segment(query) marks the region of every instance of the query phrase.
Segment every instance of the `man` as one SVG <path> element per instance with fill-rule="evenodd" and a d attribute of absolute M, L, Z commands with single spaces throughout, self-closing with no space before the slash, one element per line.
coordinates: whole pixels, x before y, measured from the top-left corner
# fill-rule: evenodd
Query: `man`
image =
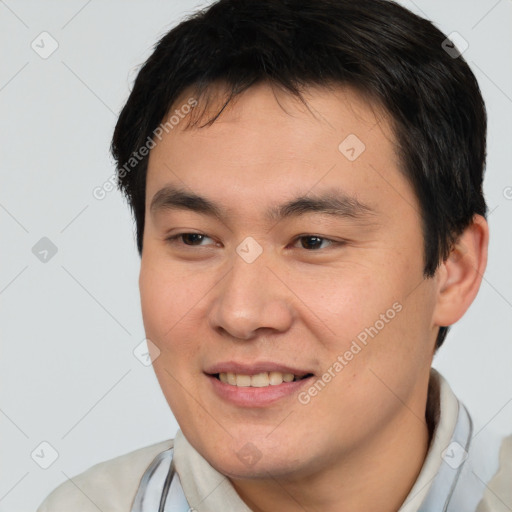
<path fill-rule="evenodd" d="M 504 511 L 512 508 L 512 437 L 502 439 L 487 429 L 475 433 L 470 416 L 442 376 L 430 367 L 434 353 L 443 343 L 449 327 L 463 316 L 477 294 L 486 265 L 489 234 L 482 185 L 485 156 L 486 113 L 476 80 L 461 56 L 446 49 L 446 37 L 431 24 L 393 3 L 381 0 L 221 0 L 177 26 L 161 40 L 139 74 L 115 129 L 112 147 L 118 166 L 119 183 L 134 213 L 141 264 L 140 287 L 144 325 L 156 375 L 180 428 L 175 438 L 97 465 L 54 491 L 41 506 L 39 512 L 76 511 L 362 511 Z"/>

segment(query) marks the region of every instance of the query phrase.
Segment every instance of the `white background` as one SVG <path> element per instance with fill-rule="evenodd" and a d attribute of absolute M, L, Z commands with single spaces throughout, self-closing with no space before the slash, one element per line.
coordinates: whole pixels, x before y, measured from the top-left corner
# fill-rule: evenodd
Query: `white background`
<path fill-rule="evenodd" d="M 131 351 L 144 339 L 137 283 L 139 262 L 130 211 L 116 189 L 99 202 L 91 193 L 115 172 L 108 149 L 116 117 L 127 97 L 138 67 L 148 57 L 157 39 L 200 4 L 196 1 L 40 1 L 0 0 L 0 31 L 3 49 L 0 73 L 1 180 L 0 197 L 1 248 L 0 287 L 2 341 L 0 403 L 1 450 L 0 511 L 31 512 L 56 485 L 96 463 L 152 443 L 173 437 L 177 426 L 150 367 L 143 366 Z M 486 425 L 502 433 L 512 432 L 512 307 L 511 238 L 512 200 L 506 198 L 507 187 L 512 187 L 512 0 L 418 1 L 401 3 L 435 22 L 447 34 L 457 30 L 470 44 L 464 55 L 479 80 L 489 111 L 488 160 L 485 188 L 491 234 L 489 262 L 480 293 L 466 316 L 453 328 L 434 363 L 475 417 L 477 429 Z M 48 31 L 60 46 L 48 59 L 42 59 L 30 46 L 42 31 Z M 45 440 L 60 454 L 48 469 L 41 469 L 30 455 Z M 44 264 L 31 251 L 42 237 L 49 237 L 59 252 Z M 47 458 L 52 450 L 42 447 Z"/>

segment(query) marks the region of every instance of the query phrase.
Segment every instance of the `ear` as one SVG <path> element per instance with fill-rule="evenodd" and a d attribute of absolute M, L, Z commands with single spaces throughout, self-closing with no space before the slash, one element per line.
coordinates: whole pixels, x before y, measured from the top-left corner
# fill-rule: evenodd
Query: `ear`
<path fill-rule="evenodd" d="M 456 322 L 464 315 L 476 296 L 480 286 L 487 263 L 487 254 L 489 238 L 489 230 L 488 223 L 482 215 L 474 215 L 472 222 L 460 236 L 450 255 L 440 266 L 437 271 L 438 284 L 437 289 L 437 297 L 433 315 L 433 326 L 449 326 Z"/>

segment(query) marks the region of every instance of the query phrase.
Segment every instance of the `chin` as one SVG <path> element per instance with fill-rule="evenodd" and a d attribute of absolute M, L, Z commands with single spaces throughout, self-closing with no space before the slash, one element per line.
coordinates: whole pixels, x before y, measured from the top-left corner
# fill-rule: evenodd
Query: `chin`
<path fill-rule="evenodd" d="M 202 440 L 198 443 L 193 443 L 199 453 L 219 472 L 232 479 L 253 479 L 283 476 L 284 477 L 293 475 L 304 466 L 303 449 L 289 444 L 290 440 L 276 438 L 272 440 L 268 438 L 268 429 L 265 429 L 265 435 L 250 435 L 254 432 L 248 432 L 233 439 L 227 434 L 220 440 Z M 302 459 L 296 458 L 299 453 Z"/>
<path fill-rule="evenodd" d="M 269 458 L 268 454 L 262 453 L 259 459 L 255 458 L 253 462 L 241 460 L 235 452 L 225 452 L 227 457 L 214 457 L 216 459 L 208 462 L 218 471 L 229 478 L 234 480 L 241 479 L 255 479 L 284 478 L 296 475 L 302 463 L 295 459 L 286 458 L 286 455 L 280 455 Z"/>

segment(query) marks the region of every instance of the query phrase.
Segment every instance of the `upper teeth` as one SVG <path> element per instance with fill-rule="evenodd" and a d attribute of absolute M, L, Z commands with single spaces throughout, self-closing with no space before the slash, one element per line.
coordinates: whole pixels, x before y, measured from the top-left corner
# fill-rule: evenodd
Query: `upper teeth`
<path fill-rule="evenodd" d="M 284 373 L 273 371 L 271 372 L 264 372 L 253 375 L 249 375 L 230 373 L 219 373 L 219 377 L 222 382 L 241 387 L 265 387 L 271 385 L 278 385 L 283 383 L 281 382 L 292 382 L 295 378 L 294 374 L 290 373 Z"/>

